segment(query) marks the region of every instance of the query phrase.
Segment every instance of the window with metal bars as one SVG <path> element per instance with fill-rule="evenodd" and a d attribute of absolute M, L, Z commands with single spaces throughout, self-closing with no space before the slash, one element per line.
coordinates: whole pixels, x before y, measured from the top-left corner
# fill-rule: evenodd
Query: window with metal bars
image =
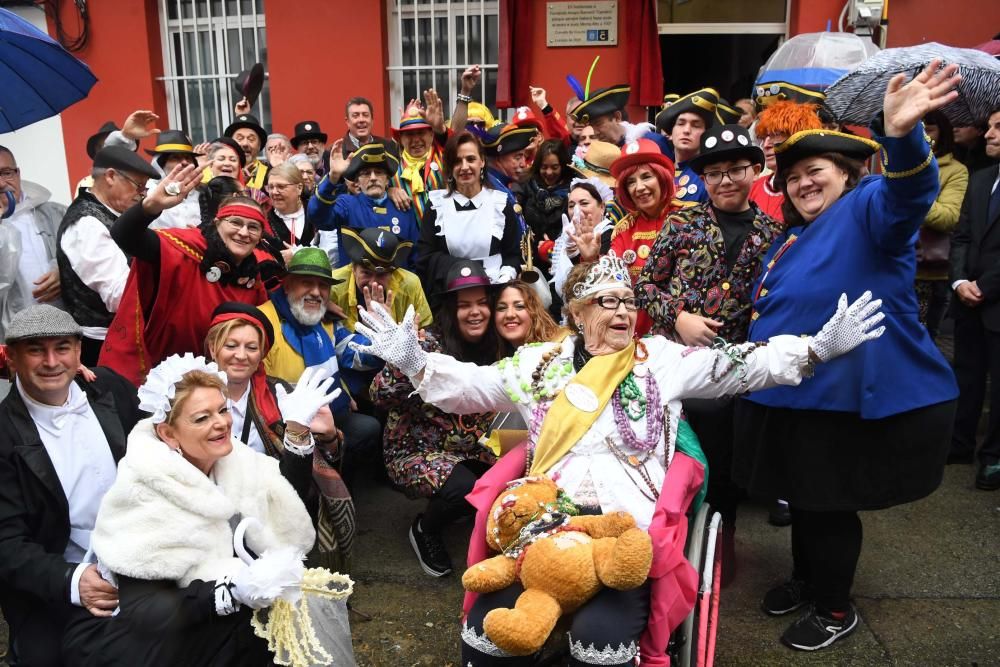
<path fill-rule="evenodd" d="M 261 61 L 267 69 L 266 36 L 264 14 L 264 0 L 159 0 L 165 82 L 170 127 L 182 129 L 197 143 L 218 137 L 232 120 L 238 96 L 232 82 L 240 72 Z M 251 113 L 257 117 L 267 130 L 271 125 L 271 110 L 269 84 L 266 78 L 263 90 Z"/>
<path fill-rule="evenodd" d="M 389 33 L 389 74 L 392 122 L 398 124 L 401 109 L 413 98 L 422 99 L 422 91 L 434 87 L 442 99 L 447 116 L 453 108 L 462 73 L 471 64 L 481 64 L 483 73 L 473 97 L 495 111 L 499 41 L 499 2 L 492 0 L 389 0 L 387 4 Z"/>

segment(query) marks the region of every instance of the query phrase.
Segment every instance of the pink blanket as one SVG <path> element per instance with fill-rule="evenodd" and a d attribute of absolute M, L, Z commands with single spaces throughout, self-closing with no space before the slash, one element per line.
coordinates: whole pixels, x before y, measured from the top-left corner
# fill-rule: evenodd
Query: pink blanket
<path fill-rule="evenodd" d="M 650 573 L 651 605 L 647 627 L 640 641 L 642 667 L 670 667 L 666 651 L 670 634 L 694 608 L 698 585 L 698 575 L 685 558 L 684 549 L 687 533 L 686 511 L 702 484 L 704 471 L 700 463 L 677 451 L 668 472 L 648 531 L 652 539 L 654 556 Z M 478 510 L 466 560 L 468 567 L 493 555 L 486 543 L 486 528 L 488 511 L 508 482 L 523 476 L 525 468 L 525 447 L 521 445 L 507 453 L 479 480 L 471 493 L 465 498 Z M 463 615 L 468 614 L 477 596 L 476 592 L 466 592 L 463 605 Z"/>

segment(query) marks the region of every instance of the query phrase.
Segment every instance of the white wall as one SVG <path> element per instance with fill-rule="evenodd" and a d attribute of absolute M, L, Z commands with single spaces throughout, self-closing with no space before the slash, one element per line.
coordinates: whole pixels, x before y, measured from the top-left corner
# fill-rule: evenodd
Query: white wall
<path fill-rule="evenodd" d="M 61 120 L 58 115 L 38 122 L 10 133 L 0 134 L 0 144 L 10 149 L 14 154 L 21 172 L 22 179 L 40 183 L 52 193 L 52 201 L 65 204 L 69 204 L 73 197 L 71 193 Z M 44 12 L 40 9 L 32 7 L 16 7 L 11 10 L 43 31 L 48 33 Z"/>

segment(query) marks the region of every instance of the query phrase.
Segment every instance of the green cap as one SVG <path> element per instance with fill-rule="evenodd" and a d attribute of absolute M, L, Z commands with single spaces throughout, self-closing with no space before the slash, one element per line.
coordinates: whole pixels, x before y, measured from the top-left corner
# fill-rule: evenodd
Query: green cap
<path fill-rule="evenodd" d="M 344 282 L 333 278 L 330 260 L 325 250 L 314 247 L 305 247 L 295 252 L 288 264 L 287 275 L 299 275 L 323 278 L 334 284 Z"/>

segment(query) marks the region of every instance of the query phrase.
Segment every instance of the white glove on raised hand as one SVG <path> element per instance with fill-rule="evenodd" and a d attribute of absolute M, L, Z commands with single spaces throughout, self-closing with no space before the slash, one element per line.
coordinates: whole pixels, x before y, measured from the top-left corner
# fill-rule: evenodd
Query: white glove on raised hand
<path fill-rule="evenodd" d="M 497 273 L 497 278 L 495 284 L 504 284 L 512 281 L 517 278 L 517 270 L 509 265 L 505 265 L 500 267 Z"/>
<path fill-rule="evenodd" d="M 328 405 L 341 394 L 341 388 L 336 388 L 330 391 L 334 378 L 329 377 L 329 370 L 323 367 L 312 367 L 305 370 L 300 377 L 295 387 L 289 394 L 282 385 L 278 385 L 275 392 L 280 413 L 285 422 L 294 422 L 308 427 L 317 413 L 323 406 Z"/>
<path fill-rule="evenodd" d="M 367 346 L 362 346 L 355 343 L 349 343 L 353 349 L 362 354 L 371 354 L 381 358 L 411 378 L 419 374 L 426 364 L 427 353 L 420 347 L 414 325 L 415 313 L 413 305 L 408 307 L 401 323 L 397 324 L 387 310 L 380 304 L 374 302 L 370 311 L 359 307 L 359 314 L 361 321 L 356 324 L 355 331 L 367 337 L 372 342 Z"/>
<path fill-rule="evenodd" d="M 882 304 L 881 299 L 872 301 L 872 293 L 867 291 L 849 307 L 847 294 L 842 294 L 839 300 L 837 310 L 833 316 L 814 337 L 810 347 L 820 361 L 824 362 L 847 353 L 863 343 L 880 337 L 886 331 L 884 326 L 873 329 L 885 316 L 879 310 Z"/>
<path fill-rule="evenodd" d="M 290 547 L 270 549 L 249 564 L 243 564 L 230 576 L 230 590 L 234 600 L 253 609 L 269 608 L 278 598 L 294 603 L 301 595 L 301 585 L 305 570 L 301 555 Z"/>

